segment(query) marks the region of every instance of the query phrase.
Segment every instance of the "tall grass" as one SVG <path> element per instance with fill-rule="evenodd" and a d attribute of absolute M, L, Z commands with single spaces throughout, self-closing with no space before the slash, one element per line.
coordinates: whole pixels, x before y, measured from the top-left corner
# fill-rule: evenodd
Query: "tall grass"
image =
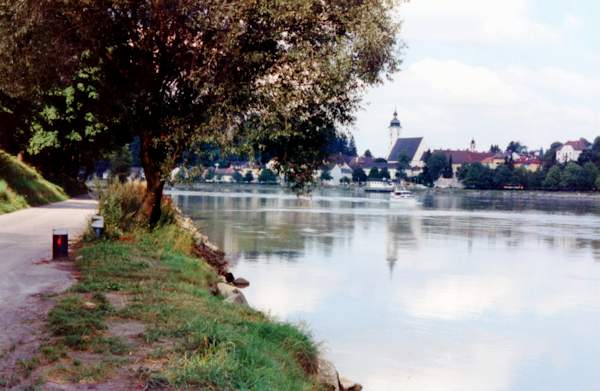
<path fill-rule="evenodd" d="M 140 213 L 146 189 L 145 183 L 137 181 L 129 182 L 112 181 L 105 189 L 100 192 L 100 199 L 99 210 L 105 221 L 105 231 L 109 237 L 118 237 L 125 233 L 134 231 L 137 228 L 147 228 L 147 220 L 143 213 Z M 169 199 L 165 198 L 161 204 L 162 214 L 159 226 L 173 222 L 178 212 Z"/>
<path fill-rule="evenodd" d="M 68 197 L 63 190 L 58 186 L 46 180 L 33 168 L 27 165 L 5 152 L 0 150 L 0 213 L 4 213 L 31 206 L 35 206 L 64 200 Z"/>

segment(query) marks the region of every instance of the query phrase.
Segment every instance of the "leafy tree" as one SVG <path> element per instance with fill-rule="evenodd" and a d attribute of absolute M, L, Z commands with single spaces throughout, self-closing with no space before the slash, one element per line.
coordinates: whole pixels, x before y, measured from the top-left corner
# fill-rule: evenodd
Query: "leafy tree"
<path fill-rule="evenodd" d="M 574 190 L 585 190 L 587 183 L 586 174 L 583 168 L 577 164 L 573 162 L 569 162 L 565 167 L 562 172 L 561 177 L 560 188 L 563 190 L 573 191 Z"/>
<path fill-rule="evenodd" d="M 494 169 L 492 183 L 493 181 L 493 187 L 497 189 L 501 189 L 505 186 L 511 184 L 513 176 L 513 171 L 506 165 L 502 165 Z"/>
<path fill-rule="evenodd" d="M 355 169 L 354 167 L 352 174 L 352 178 L 353 182 L 361 183 L 367 181 L 367 176 L 365 172 L 362 168 L 358 167 L 356 167 Z"/>
<path fill-rule="evenodd" d="M 318 178 L 322 181 L 330 181 L 334 178 L 331 175 L 330 171 L 328 169 L 324 169 L 321 173 L 320 178 Z"/>
<path fill-rule="evenodd" d="M 557 165 L 555 165 L 550 168 L 545 177 L 542 183 L 542 187 L 547 190 L 559 190 L 561 183 L 561 168 Z"/>
<path fill-rule="evenodd" d="M 261 171 L 257 179 L 259 183 L 276 183 L 277 181 L 277 175 L 270 169 L 266 168 L 262 170 Z"/>
<path fill-rule="evenodd" d="M 374 168 L 371 168 L 368 175 L 368 179 L 371 180 L 377 180 L 381 179 L 381 175 L 379 171 L 376 167 L 372 167 Z"/>
<path fill-rule="evenodd" d="M 514 153 L 520 154 L 521 153 L 526 152 L 527 148 L 527 147 L 521 144 L 520 142 L 516 141 L 511 141 L 508 145 L 506 149 L 506 152 L 511 154 Z"/>
<path fill-rule="evenodd" d="M 215 179 L 215 171 L 212 169 L 208 169 L 206 172 L 205 176 L 205 180 L 210 181 L 214 179 Z"/>
<path fill-rule="evenodd" d="M 219 0 L 159 1 L 22 1 L 0 0 L 0 92 L 11 97 L 33 102 L 40 101 L 40 92 L 61 90 L 71 85 L 78 71 L 86 66 L 98 68 L 97 104 L 90 113 L 101 123 L 106 124 L 108 136 L 139 137 L 142 163 L 147 181 L 147 190 L 141 210 L 151 225 L 159 220 L 163 188 L 170 172 L 191 145 L 214 142 L 224 147 L 269 151 L 276 158 L 276 167 L 300 189 L 312 180 L 312 171 L 322 163 L 326 153 L 325 145 L 336 124 L 350 124 L 364 86 L 381 82 L 383 74 L 396 71 L 398 63 L 395 53 L 398 24 L 392 20 L 393 2 L 379 0 L 350 2 L 339 0 L 320 2 L 308 0 L 288 1 L 256 1 L 240 0 L 224 3 Z"/>
<path fill-rule="evenodd" d="M 460 175 L 464 176 L 463 183 L 466 188 L 479 189 L 492 189 L 494 186 L 493 179 L 492 181 L 493 174 L 491 169 L 479 163 L 473 163 L 475 164 L 465 165 L 465 171 Z"/>
<path fill-rule="evenodd" d="M 108 155 L 108 158 L 112 175 L 117 178 L 122 182 L 125 182 L 130 173 L 132 159 L 131 152 L 128 146 L 124 146 L 112 152 Z"/>
<path fill-rule="evenodd" d="M 489 152 L 492 153 L 496 154 L 501 152 L 501 150 L 499 146 L 497 145 L 491 145 Z"/>
<path fill-rule="evenodd" d="M 384 158 L 377 158 L 373 160 L 375 161 L 373 162 L 378 163 L 387 163 L 387 160 Z"/>
<path fill-rule="evenodd" d="M 381 179 L 389 180 L 390 179 L 390 175 L 389 171 L 387 167 L 383 167 L 380 172 L 379 175 Z"/>
<path fill-rule="evenodd" d="M 559 142 L 554 142 L 553 144 L 552 142 L 550 149 L 547 150 L 542 157 L 542 169 L 547 172 L 548 170 L 556 164 L 556 157 L 557 151 L 561 148 L 563 144 Z"/>
<path fill-rule="evenodd" d="M 363 157 L 364 156 L 366 158 L 371 158 L 373 157 L 371 152 L 368 148 L 364 153 Z"/>
<path fill-rule="evenodd" d="M 346 176 L 342 176 L 344 177 L 340 178 L 340 184 L 350 184 L 352 180 L 348 177 Z"/>
<path fill-rule="evenodd" d="M 425 179 L 428 184 L 431 184 L 439 179 L 444 171 L 447 170 L 448 165 L 448 161 L 444 154 L 438 153 L 434 154 L 430 154 L 426 161 L 425 159 L 427 171 L 427 176 Z"/>
<path fill-rule="evenodd" d="M 244 177 L 240 172 L 236 170 L 233 175 L 233 179 L 236 183 L 240 183 L 244 181 Z"/>
<path fill-rule="evenodd" d="M 248 170 L 244 176 L 244 182 L 250 183 L 254 181 L 254 176 L 252 172 Z"/>
<path fill-rule="evenodd" d="M 454 177 L 453 163 L 453 159 L 451 154 L 448 159 L 447 163 L 442 173 L 442 176 L 447 179 L 450 179 Z"/>

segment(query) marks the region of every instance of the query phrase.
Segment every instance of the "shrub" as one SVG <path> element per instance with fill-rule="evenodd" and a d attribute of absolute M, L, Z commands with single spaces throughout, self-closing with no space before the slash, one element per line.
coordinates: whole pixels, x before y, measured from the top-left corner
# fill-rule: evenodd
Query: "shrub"
<path fill-rule="evenodd" d="M 137 228 L 146 228 L 147 219 L 139 213 L 141 208 L 146 190 L 146 187 L 144 183 L 137 181 L 122 183 L 116 181 L 110 183 L 108 187 L 100 193 L 100 203 L 99 207 L 100 213 L 104 218 L 106 235 L 110 237 L 118 237 Z M 165 197 L 162 202 L 162 210 L 161 219 L 158 225 L 164 225 L 174 221 L 178 212 L 170 199 Z"/>

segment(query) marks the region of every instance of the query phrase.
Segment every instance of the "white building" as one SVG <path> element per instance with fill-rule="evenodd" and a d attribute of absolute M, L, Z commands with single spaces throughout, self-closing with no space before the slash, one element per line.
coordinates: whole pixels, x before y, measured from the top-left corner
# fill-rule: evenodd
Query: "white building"
<path fill-rule="evenodd" d="M 579 157 L 584 150 L 589 149 L 591 145 L 586 139 L 580 138 L 579 140 L 567 142 L 557 150 L 556 156 L 556 160 L 560 163 L 564 163 L 572 161 L 578 161 Z"/>
<path fill-rule="evenodd" d="M 394 112 L 394 118 L 390 124 L 390 152 L 387 159 L 389 164 L 395 164 L 403 160 L 407 160 L 410 168 L 406 170 L 408 176 L 414 176 L 419 174 L 423 168 L 425 164 L 422 160 L 423 155 L 428 149 L 428 147 L 424 141 L 423 137 L 401 138 L 400 133 L 401 128 L 400 123 L 397 117 L 397 112 Z"/>

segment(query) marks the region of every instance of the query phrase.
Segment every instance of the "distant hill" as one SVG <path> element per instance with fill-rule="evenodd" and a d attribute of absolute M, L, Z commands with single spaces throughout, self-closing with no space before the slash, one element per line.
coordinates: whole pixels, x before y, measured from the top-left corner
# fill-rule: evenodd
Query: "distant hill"
<path fill-rule="evenodd" d="M 0 214 L 10 212 L 31 206 L 35 206 L 64 200 L 68 198 L 62 188 L 44 179 L 35 169 L 20 161 L 15 157 L 1 150 L 0 151 Z"/>

